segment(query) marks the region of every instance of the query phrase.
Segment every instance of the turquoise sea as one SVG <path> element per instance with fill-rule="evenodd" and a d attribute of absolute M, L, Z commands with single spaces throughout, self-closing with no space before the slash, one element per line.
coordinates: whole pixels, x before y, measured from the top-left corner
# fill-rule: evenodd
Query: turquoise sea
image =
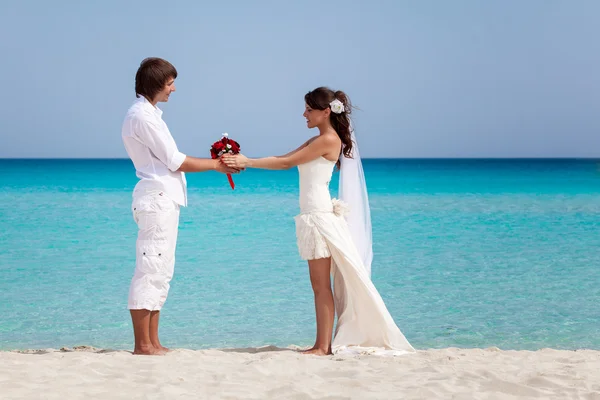
<path fill-rule="evenodd" d="M 600 167 L 595 160 L 371 160 L 364 161 L 372 208 L 374 249 L 373 280 L 402 331 L 415 348 L 472 347 L 496 346 L 503 349 L 576 348 L 600 349 Z M 129 281 L 133 273 L 136 226 L 130 213 L 131 191 L 137 181 L 130 160 L 0 160 L 0 350 L 88 345 L 114 349 L 132 349 L 132 332 L 126 304 Z M 314 337 L 314 311 L 307 267 L 297 254 L 293 216 L 298 212 L 297 170 L 279 172 L 250 170 L 236 176 L 237 190 L 231 191 L 224 176 L 216 173 L 188 174 L 190 207 L 182 209 L 175 276 L 161 319 L 161 336 L 166 346 L 192 348 L 310 345 Z M 334 178 L 333 195 L 338 191 Z"/>

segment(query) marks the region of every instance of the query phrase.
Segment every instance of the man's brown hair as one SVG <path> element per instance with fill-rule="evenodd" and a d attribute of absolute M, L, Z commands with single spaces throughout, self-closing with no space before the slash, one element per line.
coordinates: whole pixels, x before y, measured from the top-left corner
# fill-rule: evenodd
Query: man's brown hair
<path fill-rule="evenodd" d="M 173 65 L 164 59 L 154 57 L 150 57 L 143 60 L 140 65 L 136 74 L 135 81 L 135 87 L 136 97 L 144 96 L 151 101 L 165 86 L 170 78 L 174 79 L 177 78 L 177 71 Z"/>

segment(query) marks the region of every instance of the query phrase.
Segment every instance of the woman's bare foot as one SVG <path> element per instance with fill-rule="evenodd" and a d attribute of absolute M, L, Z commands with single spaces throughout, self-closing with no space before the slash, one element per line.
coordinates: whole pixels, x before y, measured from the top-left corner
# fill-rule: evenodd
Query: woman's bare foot
<path fill-rule="evenodd" d="M 136 347 L 133 352 L 133 355 L 163 355 L 166 353 L 159 349 L 154 348 L 156 347 L 150 346 L 139 346 L 141 347 Z"/>
<path fill-rule="evenodd" d="M 324 356 L 333 354 L 332 353 L 330 348 L 328 351 L 327 351 L 323 349 L 313 347 L 313 348 L 303 351 L 302 350 L 302 354 L 313 355 Z"/>

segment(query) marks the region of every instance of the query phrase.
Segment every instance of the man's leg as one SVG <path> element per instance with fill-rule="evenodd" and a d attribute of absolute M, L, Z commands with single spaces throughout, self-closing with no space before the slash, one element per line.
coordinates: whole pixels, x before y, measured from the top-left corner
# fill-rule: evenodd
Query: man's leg
<path fill-rule="evenodd" d="M 134 326 L 135 346 L 134 354 L 163 354 L 167 349 L 162 347 L 158 338 L 159 312 L 167 297 L 174 268 L 177 233 L 179 218 L 179 207 L 161 193 L 134 200 L 133 208 L 134 216 L 139 228 L 137 244 L 136 267 L 130 288 L 129 305 Z"/>
<path fill-rule="evenodd" d="M 168 352 L 170 350 L 167 348 L 162 346 L 159 339 L 158 334 L 159 321 L 160 315 L 160 311 L 151 311 L 149 319 L 149 335 L 150 341 L 154 348 L 158 349 L 164 352 Z"/>
<path fill-rule="evenodd" d="M 133 354 L 140 355 L 155 355 L 164 353 L 161 349 L 153 346 L 150 336 L 150 321 L 151 311 L 147 310 L 130 310 L 134 331 L 134 335 L 135 345 Z"/>
<path fill-rule="evenodd" d="M 128 307 L 130 311 L 134 333 L 134 349 L 133 354 L 138 355 L 152 355 L 161 354 L 160 349 L 156 349 L 152 344 L 150 337 L 150 318 L 151 312 L 149 307 L 154 307 L 156 302 L 152 298 L 151 292 L 148 288 L 146 274 L 149 270 L 148 260 L 145 260 L 146 252 L 145 248 L 140 245 L 147 243 L 153 233 L 156 229 L 157 220 L 156 213 L 149 205 L 148 201 L 141 202 L 139 198 L 133 201 L 132 209 L 135 222 L 138 224 L 138 239 L 136 243 L 136 268 L 131 283 L 129 293 Z M 142 203 L 146 207 L 140 207 Z"/>
<path fill-rule="evenodd" d="M 167 245 L 167 249 L 166 254 L 163 254 L 165 263 L 166 286 L 168 293 L 169 283 L 173 276 L 174 270 L 176 246 L 178 235 L 178 230 L 180 211 L 179 206 L 175 206 L 175 209 L 170 212 L 167 219 L 166 217 L 163 222 L 164 235 Z M 150 333 L 150 340 L 154 347 L 161 350 L 164 353 L 170 350 L 162 345 L 159 338 L 159 332 L 160 310 L 155 310 L 150 313 L 149 327 Z M 166 298 L 166 293 L 164 298 L 161 303 L 161 308 Z"/>

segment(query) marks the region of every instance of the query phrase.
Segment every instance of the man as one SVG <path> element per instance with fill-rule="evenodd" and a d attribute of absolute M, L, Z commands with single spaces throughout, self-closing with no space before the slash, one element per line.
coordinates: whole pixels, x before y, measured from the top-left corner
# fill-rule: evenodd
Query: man
<path fill-rule="evenodd" d="M 166 124 L 162 119 L 162 111 L 156 106 L 158 102 L 167 102 L 170 96 L 176 89 L 174 84 L 177 74 L 175 67 L 167 61 L 159 58 L 148 58 L 142 61 L 135 78 L 135 90 L 137 99 L 128 111 L 122 127 L 122 136 L 126 150 L 134 165 L 139 180 L 133 192 L 132 212 L 139 229 L 136 247 L 136 266 L 130 288 L 128 304 L 133 322 L 135 345 L 133 354 L 154 355 L 164 354 L 168 349 L 161 345 L 158 335 L 159 316 L 170 287 L 169 283 L 173 276 L 180 207 L 187 205 L 186 182 L 184 172 L 218 171 L 224 173 L 235 173 L 239 171 L 227 167 L 218 160 L 196 158 L 187 156 L 180 152 Z"/>

